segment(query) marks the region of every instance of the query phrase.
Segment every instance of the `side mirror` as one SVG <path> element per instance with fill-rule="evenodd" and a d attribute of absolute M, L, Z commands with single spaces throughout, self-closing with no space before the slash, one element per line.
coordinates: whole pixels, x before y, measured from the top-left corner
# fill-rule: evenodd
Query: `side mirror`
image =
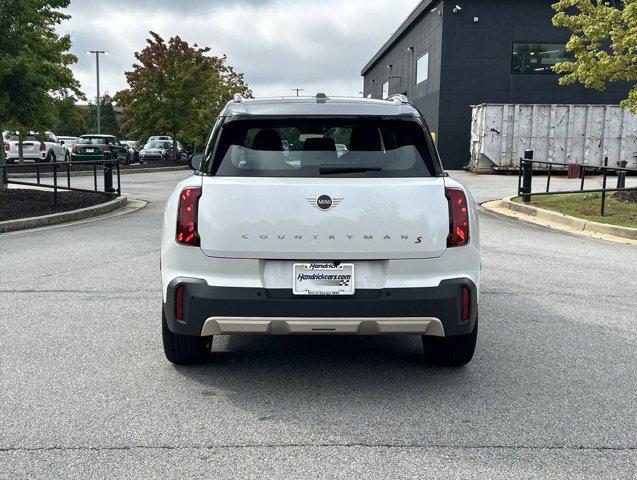
<path fill-rule="evenodd" d="M 199 153 L 194 154 L 190 155 L 189 160 L 190 167 L 195 171 L 199 171 L 200 170 L 203 157 L 203 154 Z"/>
<path fill-rule="evenodd" d="M 60 145 L 65 145 L 65 141 L 64 140 L 60 140 Z"/>

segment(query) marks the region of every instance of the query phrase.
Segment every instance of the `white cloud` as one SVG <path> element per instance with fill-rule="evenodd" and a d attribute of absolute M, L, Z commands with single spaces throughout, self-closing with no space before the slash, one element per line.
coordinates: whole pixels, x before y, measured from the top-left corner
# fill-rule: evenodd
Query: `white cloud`
<path fill-rule="evenodd" d="M 229 63 L 244 74 L 256 96 L 291 95 L 291 88 L 304 88 L 307 95 L 321 90 L 329 94 L 357 95 L 363 86 L 359 71 L 419 2 L 415 0 L 360 0 L 288 1 L 282 0 L 260 1 L 212 1 L 155 2 L 110 0 L 73 0 L 69 9 L 72 18 L 59 27 L 60 32 L 70 34 L 74 44 L 73 51 L 80 59 L 73 69 L 87 96 L 95 96 L 95 58 L 84 53 L 90 49 L 104 49 L 111 53 L 100 61 L 100 82 L 102 92 L 114 93 L 126 86 L 124 74 L 134 62 L 134 52 L 143 49 L 150 29 L 167 39 L 177 34 L 190 43 L 211 47 L 214 54 L 227 54 Z"/>

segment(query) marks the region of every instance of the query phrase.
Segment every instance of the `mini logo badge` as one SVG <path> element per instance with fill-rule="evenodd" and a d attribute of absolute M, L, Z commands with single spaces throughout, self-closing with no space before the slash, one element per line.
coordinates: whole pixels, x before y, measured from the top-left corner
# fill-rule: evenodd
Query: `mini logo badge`
<path fill-rule="evenodd" d="M 306 198 L 307 201 L 313 206 L 322 210 L 327 211 L 341 203 L 342 198 L 333 198 L 328 195 L 322 195 L 317 198 Z"/>

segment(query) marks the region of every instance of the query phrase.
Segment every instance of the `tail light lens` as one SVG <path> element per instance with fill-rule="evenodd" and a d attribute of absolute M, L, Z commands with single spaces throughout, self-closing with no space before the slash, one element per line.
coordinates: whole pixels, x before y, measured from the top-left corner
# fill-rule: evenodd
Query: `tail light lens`
<path fill-rule="evenodd" d="M 73 152 L 71 153 L 77 153 L 78 149 L 77 150 L 77 145 L 74 144 L 72 147 L 71 151 Z"/>
<path fill-rule="evenodd" d="M 44 142 L 40 143 L 39 151 L 40 150 L 42 152 L 46 150 L 46 146 Z"/>
<path fill-rule="evenodd" d="M 7 153 L 10 149 L 10 147 L 8 143 L 4 143 L 4 149 Z"/>
<path fill-rule="evenodd" d="M 178 243 L 193 246 L 200 246 L 200 238 L 197 229 L 197 212 L 198 202 L 202 192 L 201 187 L 188 187 L 183 190 L 180 197 L 177 220 L 176 239 Z"/>
<path fill-rule="evenodd" d="M 450 212 L 450 233 L 447 239 L 447 247 L 453 247 L 465 245 L 469 242 L 469 221 L 468 206 L 466 196 L 462 190 L 455 188 L 446 188 L 445 193 L 449 202 Z"/>
<path fill-rule="evenodd" d="M 110 146 L 107 144 L 105 144 L 103 150 L 105 152 L 110 152 Z"/>
<path fill-rule="evenodd" d="M 175 292 L 175 318 L 178 320 L 183 320 L 183 285 L 179 285 Z"/>
<path fill-rule="evenodd" d="M 469 289 L 463 285 L 462 290 L 462 294 L 461 317 L 461 321 L 469 319 L 470 307 L 470 296 Z"/>

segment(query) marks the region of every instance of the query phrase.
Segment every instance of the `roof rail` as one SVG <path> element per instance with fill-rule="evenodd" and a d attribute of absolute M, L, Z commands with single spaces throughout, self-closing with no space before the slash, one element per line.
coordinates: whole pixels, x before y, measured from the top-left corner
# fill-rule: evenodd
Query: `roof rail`
<path fill-rule="evenodd" d="M 391 101 L 395 102 L 397 101 L 404 104 L 409 104 L 410 102 L 407 96 L 402 94 L 393 94 L 387 98 L 387 101 Z"/>
<path fill-rule="evenodd" d="M 244 101 L 245 99 L 245 97 L 240 93 L 235 93 L 233 97 L 234 102 L 236 103 L 240 103 Z"/>

